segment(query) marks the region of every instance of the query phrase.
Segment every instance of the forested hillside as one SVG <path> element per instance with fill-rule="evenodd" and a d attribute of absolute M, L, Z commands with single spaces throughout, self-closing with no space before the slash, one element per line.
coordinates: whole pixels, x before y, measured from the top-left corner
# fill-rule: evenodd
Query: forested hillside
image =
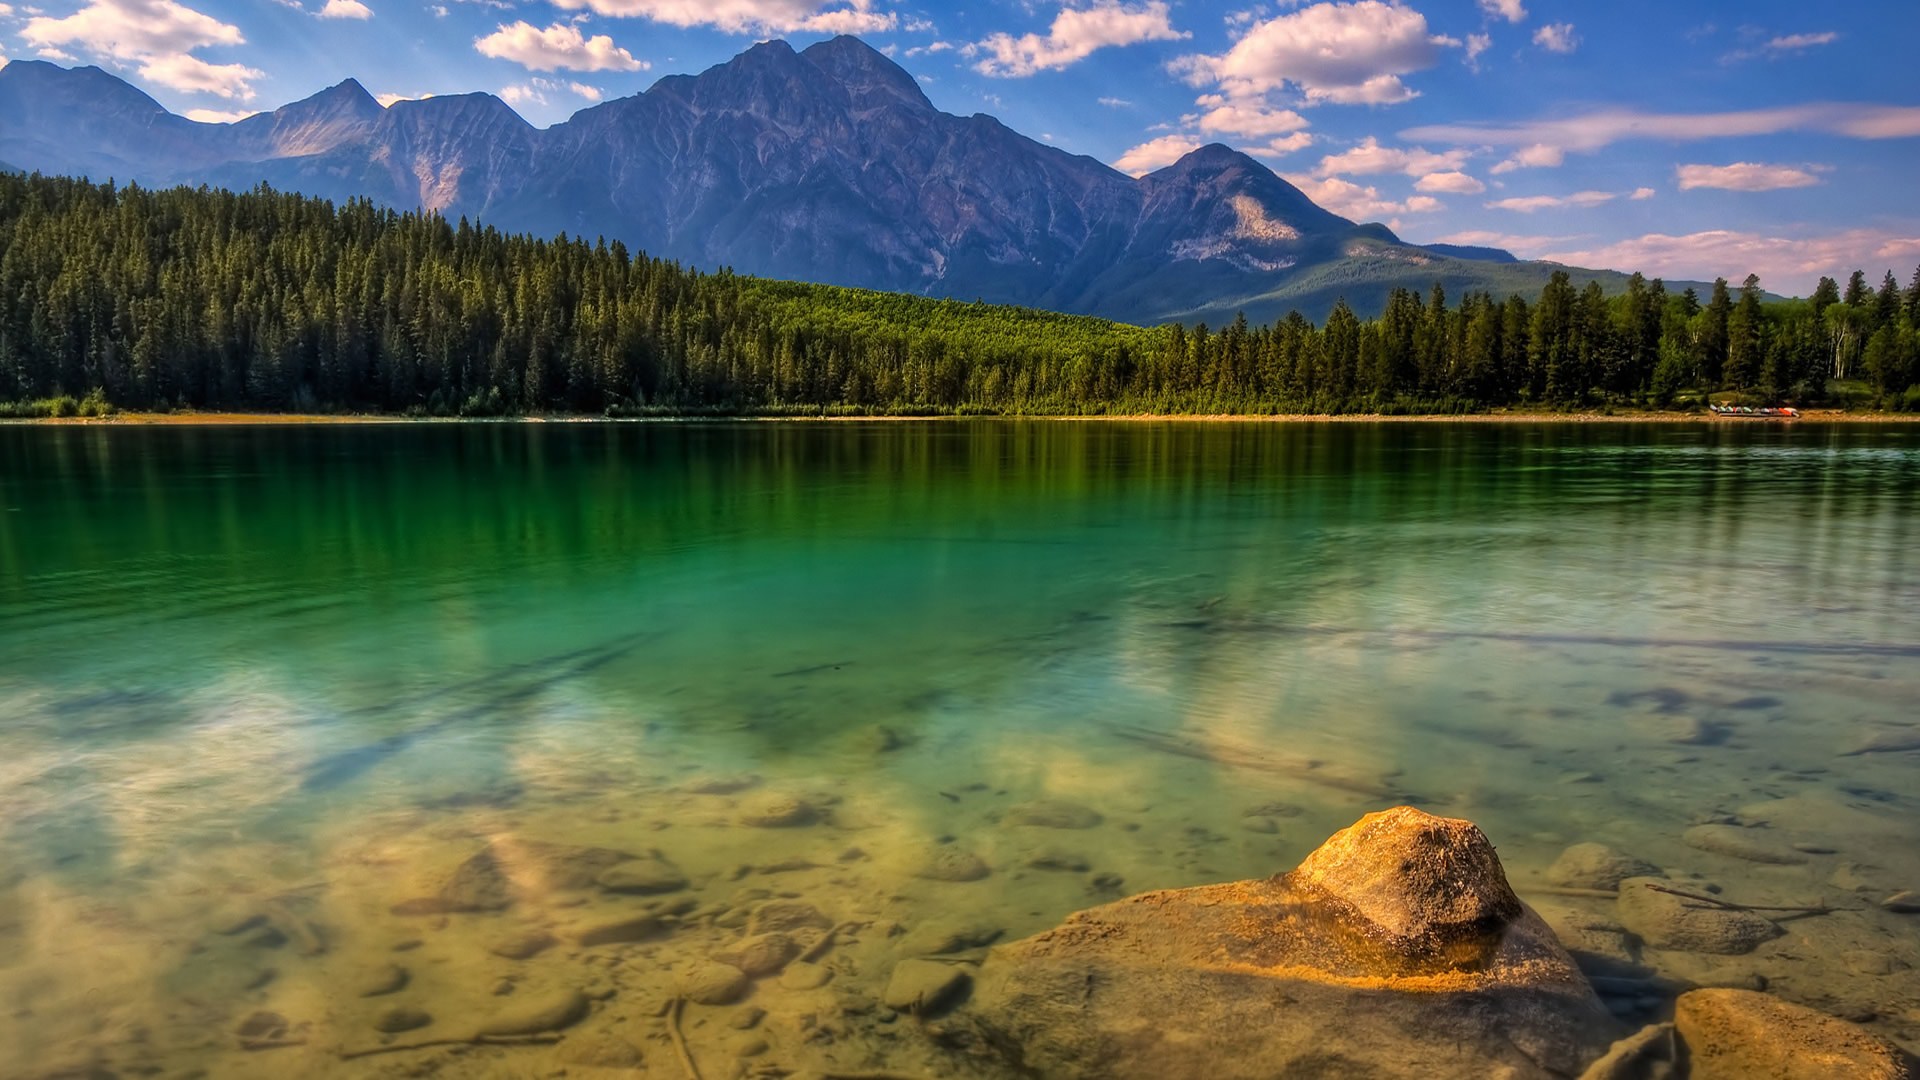
<path fill-rule="evenodd" d="M 1904 291 L 1889 273 L 1876 291 L 1857 273 L 1845 290 L 1825 279 L 1809 301 L 1763 304 L 1757 279 L 1701 297 L 1635 278 L 1619 298 L 1558 274 L 1537 298 L 1393 294 L 1381 319 L 1363 323 L 1341 305 L 1320 328 L 1295 315 L 1270 327 L 1136 327 L 1085 317 L 693 271 L 607 244 L 519 237 L 426 216 L 276 193 L 118 188 L 69 179 L 0 175 L 0 402 L 96 394 L 122 407 L 354 410 L 476 416 L 523 412 L 985 413 L 1450 411 L 1518 404 L 1551 407 L 1665 403 L 1717 390 L 1813 404 L 1837 381 L 1881 404 L 1913 406 L 1920 369 L 1920 270 Z"/>

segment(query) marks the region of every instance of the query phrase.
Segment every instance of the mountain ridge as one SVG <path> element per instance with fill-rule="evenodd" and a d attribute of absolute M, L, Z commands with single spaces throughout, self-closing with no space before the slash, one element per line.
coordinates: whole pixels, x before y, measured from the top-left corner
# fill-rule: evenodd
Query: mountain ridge
<path fill-rule="evenodd" d="M 1171 165 L 1137 178 L 1017 133 L 990 115 L 958 116 L 937 110 L 911 75 L 857 38 L 841 36 L 796 51 L 785 41 L 762 42 L 699 74 L 665 76 L 638 94 L 595 104 L 548 128 L 535 128 L 494 94 L 472 93 L 380 104 L 353 78 L 275 110 L 225 125 L 181 118 L 106 71 L 21 60 L 0 70 L 0 159 L 30 169 L 156 184 L 203 183 L 240 189 L 263 183 L 339 201 L 355 197 L 472 218 L 509 231 L 603 236 L 685 263 L 775 277 L 1038 307 L 1146 323 L 1174 319 L 1278 318 L 1295 307 L 1318 319 L 1341 297 L 1362 314 L 1377 310 L 1393 287 L 1530 293 L 1560 266 L 1517 261 L 1506 251 L 1405 244 L 1383 224 L 1352 222 L 1326 210 L 1257 160 L 1218 143 L 1198 148 Z M 1608 270 L 1590 273 L 1612 291 L 1627 279 Z"/>

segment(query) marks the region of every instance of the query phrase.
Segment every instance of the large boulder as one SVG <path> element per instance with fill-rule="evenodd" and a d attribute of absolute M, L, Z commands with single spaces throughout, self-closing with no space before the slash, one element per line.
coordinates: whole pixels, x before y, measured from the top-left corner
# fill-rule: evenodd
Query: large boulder
<path fill-rule="evenodd" d="M 995 949 L 980 969 L 967 1015 L 986 1045 L 1018 1071 L 1065 1080 L 1160 1080 L 1203 1075 L 1209 1080 L 1363 1076 L 1383 1080 L 1544 1080 L 1577 1075 L 1622 1033 L 1544 922 L 1515 896 L 1488 839 L 1472 824 L 1401 807 L 1368 816 L 1328 841 L 1292 872 L 1269 879 L 1149 893 L 1076 914 L 1054 930 Z"/>
<path fill-rule="evenodd" d="M 1820 1012 L 1759 992 L 1735 989 L 1700 989 L 1683 994 L 1676 1003 L 1675 1026 L 1685 1050 L 1689 1080 L 1911 1080 L 1916 1076 L 1913 1060 L 1896 1046 L 1855 1025 Z"/>

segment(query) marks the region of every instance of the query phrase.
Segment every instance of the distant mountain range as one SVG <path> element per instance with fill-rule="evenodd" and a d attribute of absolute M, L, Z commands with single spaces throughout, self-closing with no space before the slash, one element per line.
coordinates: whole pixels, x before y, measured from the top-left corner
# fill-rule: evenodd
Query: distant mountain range
<path fill-rule="evenodd" d="M 356 80 L 234 124 L 205 124 L 172 114 L 139 90 L 101 69 L 16 60 L 0 71 L 0 159 L 26 169 L 148 184 L 269 185 L 337 200 L 360 195 L 400 208 L 423 207 L 514 231 L 605 236 L 661 257 L 753 274 L 1096 314 L 1127 321 L 1275 319 L 1296 308 L 1318 320 L 1343 296 L 1363 315 L 1379 310 L 1392 287 L 1534 293 L 1556 267 L 1488 248 L 1407 245 L 1382 224 L 1359 224 L 1329 213 L 1252 157 L 1212 144 L 1140 179 L 1025 137 L 983 113 L 963 118 L 934 109 L 911 75 L 856 38 L 840 37 L 796 52 L 782 40 L 763 43 L 697 76 L 666 76 L 643 94 L 604 102 L 546 130 L 534 128 L 492 94 L 472 93 L 379 105 Z M 1626 279 L 1615 272 L 1580 270 L 1614 292 Z"/>

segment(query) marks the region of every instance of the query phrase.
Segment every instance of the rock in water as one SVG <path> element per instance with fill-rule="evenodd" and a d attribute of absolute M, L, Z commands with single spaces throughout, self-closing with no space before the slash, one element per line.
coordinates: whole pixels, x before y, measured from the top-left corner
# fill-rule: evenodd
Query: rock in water
<path fill-rule="evenodd" d="M 972 853 L 949 847 L 936 846 L 927 849 L 922 855 L 914 876 L 930 880 L 948 882 L 970 882 L 986 878 L 990 873 L 990 869 L 984 861 Z"/>
<path fill-rule="evenodd" d="M 533 995 L 496 1014 L 480 1027 L 478 1033 L 483 1036 L 505 1036 L 538 1034 L 567 1028 L 585 1018 L 589 1010 L 588 998 L 578 989 L 568 989 Z"/>
<path fill-rule="evenodd" d="M 1687 829 L 1683 835 L 1684 842 L 1699 850 L 1754 862 L 1781 865 L 1797 865 L 1809 862 L 1805 856 L 1791 850 L 1784 842 L 1777 844 L 1769 842 L 1763 830 L 1747 829 L 1732 825 L 1706 824 Z"/>
<path fill-rule="evenodd" d="M 921 959 L 907 959 L 894 968 L 883 997 L 884 1004 L 895 1010 L 925 1016 L 937 1015 L 949 1008 L 963 996 L 969 984 L 968 972 L 960 965 Z"/>
<path fill-rule="evenodd" d="M 749 801 L 742 809 L 739 821 L 744 825 L 763 828 L 787 828 L 811 825 L 819 818 L 818 811 L 809 803 L 799 798 L 788 795 L 772 794 Z"/>
<path fill-rule="evenodd" d="M 786 933 L 771 932 L 747 937 L 734 945 L 715 953 L 713 958 L 737 968 L 753 979 L 776 974 L 801 951 L 800 945 Z"/>
<path fill-rule="evenodd" d="M 1269 1080 L 1277 1076 L 1377 1078 L 1381 1080 L 1538 1080 L 1574 1076 L 1606 1050 L 1619 1028 L 1543 921 L 1514 895 L 1488 839 L 1473 825 L 1403 807 L 1369 816 L 1335 836 L 1291 873 L 1260 880 L 1149 893 L 1076 914 L 1052 931 L 993 950 L 976 976 L 972 1002 L 955 1016 L 976 1027 L 984 1053 L 1005 1055 L 1031 1074 L 1071 1080 L 1144 1080 L 1193 1075 L 1200 1059 L 1210 1080 Z"/>
<path fill-rule="evenodd" d="M 1502 928 L 1520 916 L 1523 906 L 1509 885 L 1493 848 L 1477 827 L 1465 820 L 1434 817 L 1408 806 L 1369 815 L 1329 839 L 1287 876 L 1297 891 L 1320 894 L 1326 905 L 1355 914 L 1364 932 L 1386 934 L 1402 948 L 1415 949 L 1471 938 Z"/>
<path fill-rule="evenodd" d="M 1547 881 L 1557 886 L 1600 890 L 1615 890 L 1621 881 L 1633 877 L 1652 877 L 1660 874 L 1660 868 L 1617 851 L 1607 845 L 1596 843 L 1582 843 L 1567 847 L 1546 872 Z"/>
<path fill-rule="evenodd" d="M 682 973 L 678 980 L 679 992 L 695 1003 L 706 1005 L 727 1005 L 739 1000 L 749 988 L 750 981 L 742 971 L 725 963 L 703 962 L 694 965 Z"/>
<path fill-rule="evenodd" d="M 685 875 L 671 862 L 658 854 L 647 858 L 629 860 L 612 865 L 599 873 L 595 879 L 601 888 L 610 892 L 638 895 L 651 895 L 675 892 L 686 888 L 689 883 Z"/>
<path fill-rule="evenodd" d="M 1777 925 L 1755 913 L 1709 906 L 1648 886 L 1666 886 L 1671 883 L 1653 878 L 1630 878 L 1620 883 L 1616 912 L 1621 924 L 1653 948 L 1722 955 L 1742 955 L 1782 933 Z"/>
<path fill-rule="evenodd" d="M 1097 826 L 1103 822 L 1102 815 L 1087 806 L 1060 800 L 1040 800 L 1019 804 L 1009 809 L 1003 823 L 1010 825 L 1062 829 L 1085 829 Z"/>
<path fill-rule="evenodd" d="M 1676 1004 L 1675 1025 L 1685 1048 L 1690 1080 L 1827 1080 L 1844 1077 L 1850 1080 L 1913 1080 L 1916 1074 L 1914 1060 L 1894 1045 L 1854 1025 L 1809 1008 L 1793 1004 L 1760 992 L 1731 989 L 1700 989 L 1683 994 Z"/>

